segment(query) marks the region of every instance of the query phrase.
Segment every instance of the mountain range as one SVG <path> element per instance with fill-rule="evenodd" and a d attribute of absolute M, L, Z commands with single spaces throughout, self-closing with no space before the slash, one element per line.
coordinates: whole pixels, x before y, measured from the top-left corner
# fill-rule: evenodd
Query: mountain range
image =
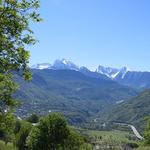
<path fill-rule="evenodd" d="M 91 71 L 91 70 L 85 67 L 79 67 L 70 61 L 66 60 L 67 59 L 64 59 L 60 60 L 56 60 L 53 64 L 45 63 L 37 64 L 32 66 L 31 68 L 33 69 L 37 69 L 41 70 L 45 69 L 60 70 L 73 70 L 78 71 L 84 74 L 85 75 L 96 78 L 103 78 L 108 80 L 112 80 L 117 82 L 120 84 L 134 88 L 140 90 L 146 89 L 150 88 L 150 72 L 146 71 L 133 71 L 127 68 L 128 67 L 123 67 L 120 69 L 116 68 L 106 67 L 99 65 L 95 71 Z"/>
<path fill-rule="evenodd" d="M 88 121 L 96 116 L 101 117 L 102 115 L 109 120 L 115 120 L 128 121 L 139 124 L 140 116 L 144 116 L 148 111 L 147 107 L 149 96 L 146 94 L 144 94 L 145 98 L 140 101 L 141 97 L 137 95 L 142 91 L 146 89 L 150 88 L 150 72 L 131 71 L 127 67 L 123 67 L 120 69 L 108 67 L 99 66 L 94 72 L 85 67 L 79 67 L 70 61 L 63 59 L 61 60 L 57 60 L 52 64 L 47 63 L 37 64 L 31 67 L 31 71 L 33 75 L 33 80 L 30 82 L 25 82 L 18 74 L 14 74 L 14 79 L 20 84 L 20 88 L 14 96 L 18 99 L 21 99 L 22 106 L 17 109 L 17 115 L 22 117 L 26 117 L 32 113 L 38 113 L 41 115 L 46 114 L 49 112 L 61 112 L 67 117 L 69 122 L 73 124 L 80 124 Z M 144 109 L 138 109 L 139 108 L 144 105 Z M 131 112 L 131 116 L 127 114 Z M 134 112 L 138 110 L 137 113 Z M 139 104 L 137 104 L 139 100 Z M 113 116 L 110 114 L 114 114 Z"/>

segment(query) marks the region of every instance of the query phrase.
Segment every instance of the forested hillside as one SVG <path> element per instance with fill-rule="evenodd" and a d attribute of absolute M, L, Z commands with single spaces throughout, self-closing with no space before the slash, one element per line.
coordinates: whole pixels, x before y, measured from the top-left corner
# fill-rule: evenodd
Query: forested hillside
<path fill-rule="evenodd" d="M 17 98 L 22 100 L 23 104 L 21 108 L 19 108 L 18 112 L 20 116 L 25 116 L 29 113 L 34 113 L 32 112 L 40 113 L 44 114 L 49 112 L 47 111 L 56 111 L 63 112 L 65 115 L 70 116 L 72 122 L 80 122 L 84 121 L 89 117 L 103 111 L 105 109 L 109 108 L 118 101 L 125 100 L 134 96 L 138 93 L 131 88 L 120 85 L 115 82 L 110 80 L 106 80 L 102 78 L 93 78 L 85 75 L 79 72 L 71 70 L 52 70 L 48 69 L 42 70 L 35 70 L 32 70 L 33 78 L 32 82 L 25 82 L 16 74 L 16 81 L 21 85 L 19 90 L 16 95 Z"/>
<path fill-rule="evenodd" d="M 106 119 L 105 120 L 109 121 L 113 121 L 124 122 L 132 124 L 136 126 L 137 128 L 142 129 L 143 129 L 147 121 L 146 117 L 149 117 L 150 113 L 150 90 L 147 90 L 143 92 L 140 95 L 133 98 L 121 104 L 116 105 L 118 106 L 113 107 L 111 111 L 107 112 L 106 113 L 106 114 L 102 117 Z"/>

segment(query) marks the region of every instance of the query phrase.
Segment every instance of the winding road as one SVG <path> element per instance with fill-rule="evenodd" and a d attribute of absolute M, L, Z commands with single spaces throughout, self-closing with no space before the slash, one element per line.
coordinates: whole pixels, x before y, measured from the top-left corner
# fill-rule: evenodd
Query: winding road
<path fill-rule="evenodd" d="M 135 127 L 132 125 L 128 125 L 132 130 L 134 134 L 135 134 L 138 139 L 143 140 L 145 138 L 143 137 L 142 137 Z"/>
<path fill-rule="evenodd" d="M 120 125 L 124 125 L 130 127 L 135 135 L 138 139 L 143 140 L 145 138 L 143 137 L 142 137 L 135 127 L 136 126 L 130 125 L 132 124 L 123 123 L 119 123 L 115 122 L 117 123 L 113 122 L 116 124 Z"/>

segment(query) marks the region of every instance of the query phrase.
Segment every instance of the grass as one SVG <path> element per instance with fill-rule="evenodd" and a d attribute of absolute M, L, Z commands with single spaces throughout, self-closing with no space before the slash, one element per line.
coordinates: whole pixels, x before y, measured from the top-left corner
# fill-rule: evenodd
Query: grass
<path fill-rule="evenodd" d="M 150 147 L 148 146 L 144 147 L 146 146 L 142 147 L 140 147 L 136 150 L 150 150 Z"/>
<path fill-rule="evenodd" d="M 87 133 L 91 139 L 97 143 L 102 144 L 108 143 L 109 144 L 114 144 L 114 143 L 119 145 L 124 144 L 131 142 L 136 142 L 136 137 L 134 135 L 127 132 L 115 130 L 116 131 L 100 131 L 91 130 L 87 131 Z"/>
<path fill-rule="evenodd" d="M 16 150 L 13 146 L 13 144 L 12 143 L 8 143 L 7 145 L 2 141 L 0 141 L 0 150 Z"/>
<path fill-rule="evenodd" d="M 138 145 L 138 141 L 136 137 L 134 136 L 135 135 L 126 131 L 115 130 L 111 131 L 105 131 L 89 130 L 83 130 L 82 133 L 88 135 L 92 144 L 96 146 L 98 146 L 98 148 L 105 149 L 107 149 L 122 150 L 124 146 L 130 144 L 135 145 L 133 144 Z M 136 149 L 139 150 L 150 150 L 150 148 L 148 149 Z"/>

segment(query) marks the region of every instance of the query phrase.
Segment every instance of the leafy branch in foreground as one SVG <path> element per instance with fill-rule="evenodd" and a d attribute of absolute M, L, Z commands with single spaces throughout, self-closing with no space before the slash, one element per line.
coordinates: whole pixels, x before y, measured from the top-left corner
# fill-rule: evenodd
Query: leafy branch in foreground
<path fill-rule="evenodd" d="M 1 117 L 5 117 L 8 112 L 10 113 L 11 108 L 12 108 L 16 105 L 16 101 L 15 100 L 12 96 L 15 91 L 17 90 L 18 86 L 13 80 L 13 72 L 15 71 L 19 72 L 20 76 L 24 77 L 25 80 L 30 80 L 31 78 L 31 74 L 28 66 L 29 60 L 29 55 L 30 57 L 29 51 L 25 48 L 29 45 L 33 45 L 37 42 L 33 36 L 33 32 L 30 28 L 30 21 L 37 22 L 41 21 L 40 16 L 38 12 L 39 5 L 39 1 L 37 0 L 0 0 L 0 115 Z M 0 127 L 2 123 L 3 122 L 0 122 Z M 3 124 L 5 124 L 4 121 Z"/>
<path fill-rule="evenodd" d="M 37 0 L 31 0 L 33 1 L 25 0 L 1 0 L 0 3 L 0 66 L 0 91 L 1 89 L 0 96 L 0 101 L 3 101 L 7 106 L 12 105 L 12 100 L 11 96 L 13 92 L 15 92 L 16 88 L 16 84 L 13 82 L 12 77 L 12 71 L 18 71 L 23 78 L 30 81 L 31 77 L 30 71 L 28 66 L 29 60 L 29 56 L 30 56 L 29 52 L 26 48 L 27 45 L 32 45 L 36 43 L 36 41 L 33 36 L 33 31 L 31 30 L 29 25 L 31 21 L 37 22 L 41 21 L 41 20 L 38 13 L 37 14 L 37 10 L 39 6 L 39 1 Z"/>

